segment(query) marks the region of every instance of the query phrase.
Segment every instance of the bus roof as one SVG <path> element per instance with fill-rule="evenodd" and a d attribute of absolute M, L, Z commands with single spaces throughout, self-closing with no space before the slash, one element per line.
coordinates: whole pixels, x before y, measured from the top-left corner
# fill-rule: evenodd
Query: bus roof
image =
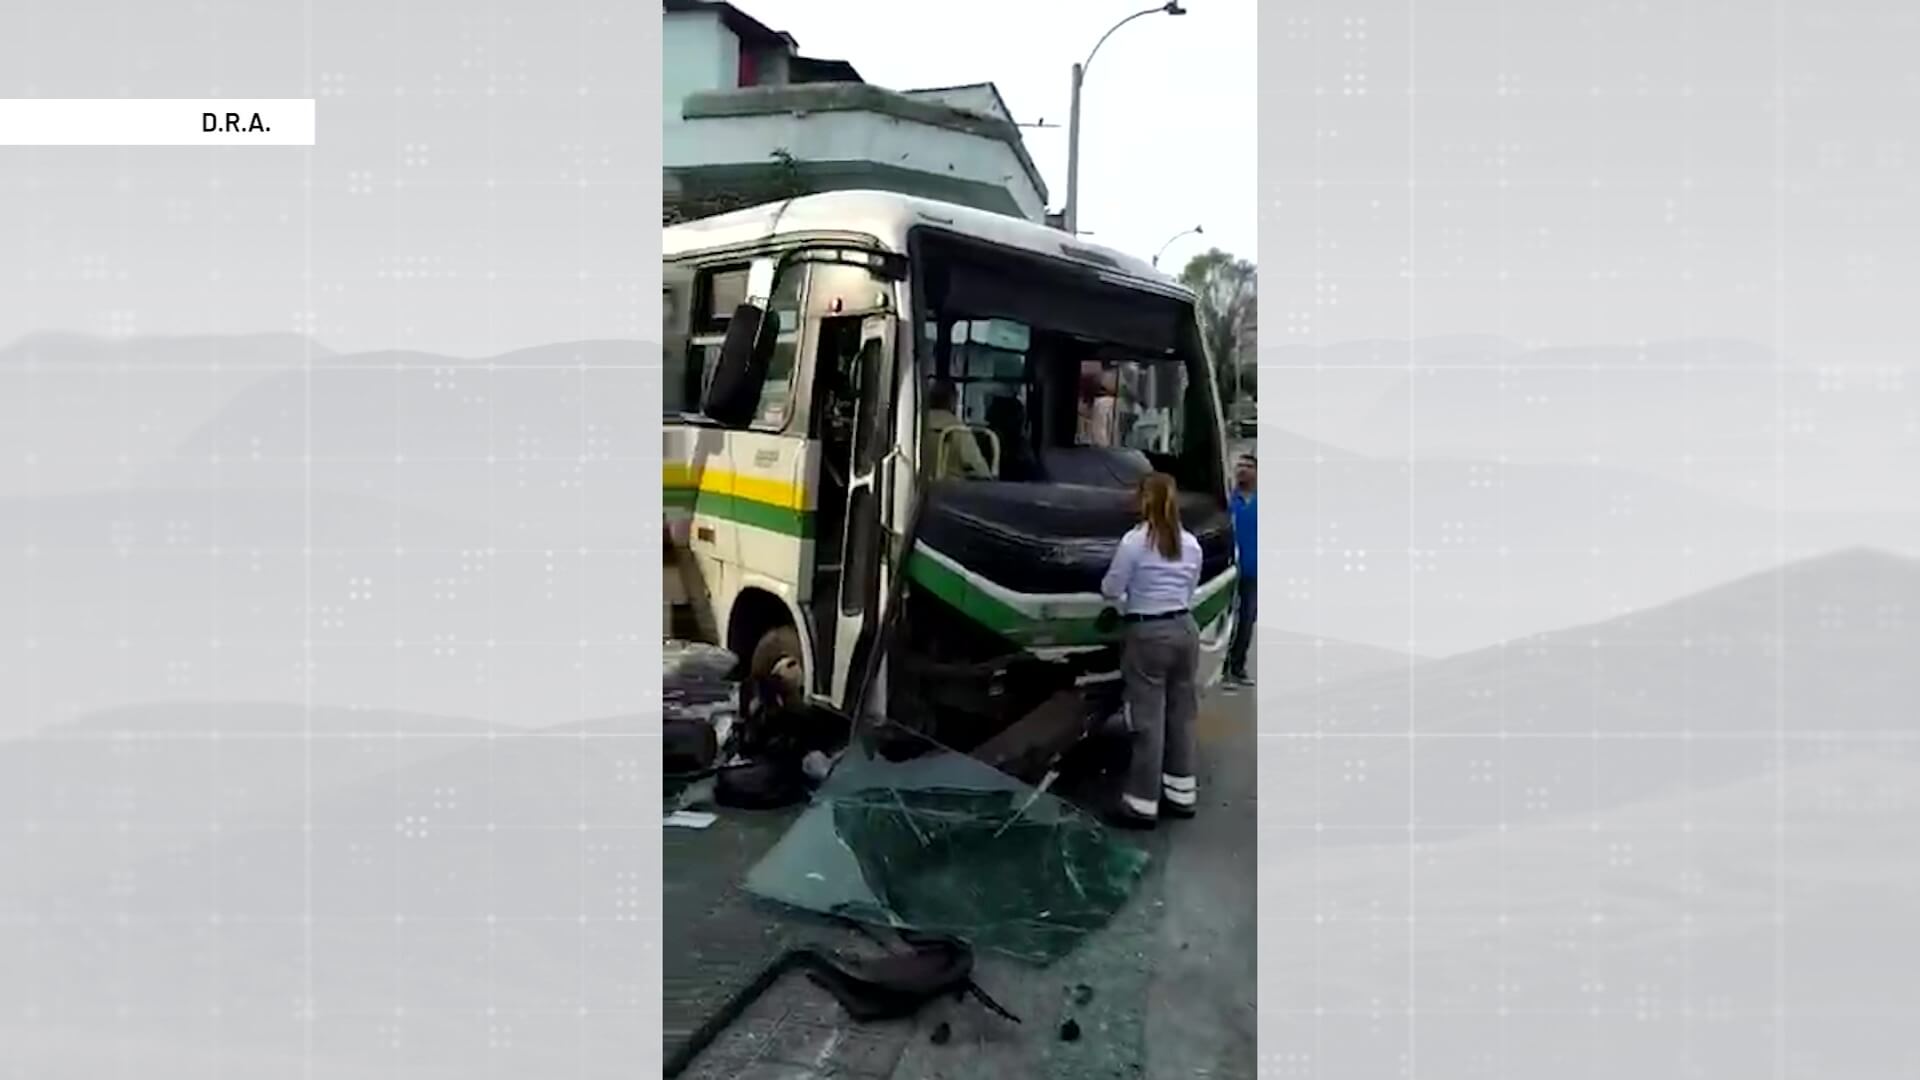
<path fill-rule="evenodd" d="M 1001 214 L 891 192 L 862 190 L 816 193 L 665 227 L 662 253 L 669 259 L 696 252 L 748 244 L 778 236 L 811 233 L 837 233 L 870 236 L 890 250 L 903 253 L 908 231 L 917 226 L 932 226 L 1010 248 L 1089 265 L 1149 287 L 1191 298 L 1189 290 L 1145 261 L 1112 249 L 1078 240 L 1057 229 Z"/>

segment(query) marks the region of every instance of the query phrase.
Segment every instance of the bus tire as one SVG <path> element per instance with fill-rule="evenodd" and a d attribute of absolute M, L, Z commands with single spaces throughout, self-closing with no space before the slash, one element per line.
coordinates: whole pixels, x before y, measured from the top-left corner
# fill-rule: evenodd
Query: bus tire
<path fill-rule="evenodd" d="M 803 696 L 807 686 L 804 655 L 797 629 L 790 625 L 780 625 L 765 631 L 758 640 L 751 654 L 748 665 L 748 675 L 756 681 L 768 675 L 780 675 L 795 694 Z"/>

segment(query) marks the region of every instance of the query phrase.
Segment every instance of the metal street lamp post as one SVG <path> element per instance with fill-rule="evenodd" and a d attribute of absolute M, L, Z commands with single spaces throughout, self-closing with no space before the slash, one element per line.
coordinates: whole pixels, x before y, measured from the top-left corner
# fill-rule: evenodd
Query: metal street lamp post
<path fill-rule="evenodd" d="M 1203 235 L 1204 231 L 1202 225 L 1198 225 L 1176 234 L 1167 241 L 1152 258 L 1152 265 L 1157 268 L 1160 258 L 1173 243 L 1188 235 Z"/>
<path fill-rule="evenodd" d="M 1084 61 L 1073 66 L 1069 134 L 1067 194 L 1063 212 L 1063 224 L 1068 234 L 1077 235 L 1079 150 L 1079 137 L 1082 89 L 1085 71 L 1101 46 L 1119 27 L 1138 18 L 1153 14 L 1184 15 L 1187 10 L 1176 0 L 1170 0 L 1165 4 L 1137 12 L 1122 19 L 1111 27 L 1097 42 Z"/>

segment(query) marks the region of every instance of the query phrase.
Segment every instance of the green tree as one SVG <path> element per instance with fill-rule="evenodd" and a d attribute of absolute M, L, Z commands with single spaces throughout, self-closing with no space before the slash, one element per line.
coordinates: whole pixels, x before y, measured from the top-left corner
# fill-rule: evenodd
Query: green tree
<path fill-rule="evenodd" d="M 1196 294 L 1198 322 L 1202 341 L 1214 370 L 1222 402 L 1231 403 L 1243 390 L 1252 398 L 1253 382 L 1244 376 L 1254 369 L 1257 344 L 1257 269 L 1255 264 L 1215 248 L 1193 257 L 1180 274 L 1180 280 Z"/>

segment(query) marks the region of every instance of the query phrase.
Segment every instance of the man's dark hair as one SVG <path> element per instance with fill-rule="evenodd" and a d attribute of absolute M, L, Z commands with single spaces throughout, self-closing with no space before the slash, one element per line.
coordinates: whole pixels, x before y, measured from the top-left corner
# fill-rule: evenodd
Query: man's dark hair
<path fill-rule="evenodd" d="M 930 408 L 950 411 L 955 407 L 956 401 L 955 387 L 950 382 L 942 381 L 936 381 L 931 387 L 928 400 Z"/>
<path fill-rule="evenodd" d="M 1257 459 L 1254 453 L 1243 453 L 1239 455 L 1239 460 L 1247 464 L 1257 466 Z"/>

